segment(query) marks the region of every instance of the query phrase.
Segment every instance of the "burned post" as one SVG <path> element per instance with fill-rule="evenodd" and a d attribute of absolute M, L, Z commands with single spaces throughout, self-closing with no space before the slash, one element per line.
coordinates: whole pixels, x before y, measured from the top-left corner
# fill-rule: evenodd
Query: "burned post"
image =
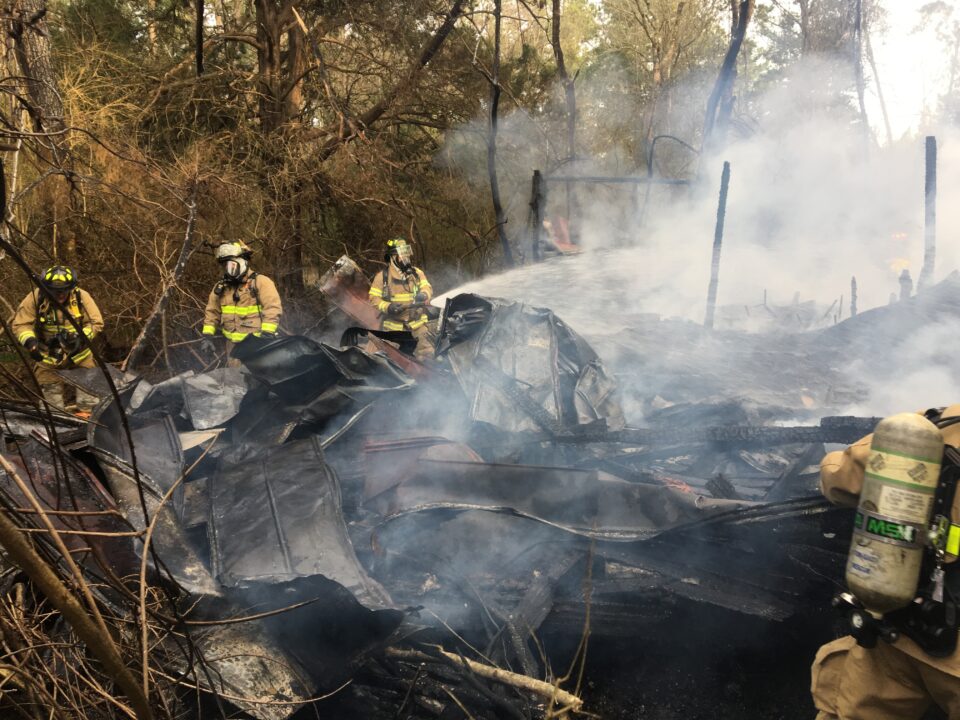
<path fill-rule="evenodd" d="M 705 329 L 713 329 L 717 291 L 720 257 L 722 242 L 726 203 L 730 176 L 730 161 L 725 161 L 723 167 L 714 238 L 711 268 L 711 277 L 708 290 L 706 313 L 704 324 Z"/>
<path fill-rule="evenodd" d="M 925 140 L 925 202 L 924 225 L 924 255 L 923 264 L 917 286 L 918 291 L 924 290 L 932 283 L 935 270 L 936 246 L 936 204 L 937 182 L 937 145 L 935 136 L 927 136 Z"/>
<path fill-rule="evenodd" d="M 850 316 L 851 318 L 856 316 L 858 311 L 857 304 L 858 297 L 857 294 L 857 285 L 856 276 L 851 276 L 851 289 L 850 312 Z"/>
<path fill-rule="evenodd" d="M 546 185 L 540 170 L 534 170 L 532 184 L 529 221 L 531 229 L 532 256 L 535 263 L 542 259 L 541 247 L 543 236 L 543 223 L 545 214 L 546 196 Z"/>

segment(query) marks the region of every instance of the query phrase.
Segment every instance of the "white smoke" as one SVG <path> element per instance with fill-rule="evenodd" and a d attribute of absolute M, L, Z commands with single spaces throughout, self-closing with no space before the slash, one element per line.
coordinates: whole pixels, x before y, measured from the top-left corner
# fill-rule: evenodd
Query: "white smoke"
<path fill-rule="evenodd" d="M 467 284 L 449 293 L 472 292 L 549 307 L 590 340 L 633 327 L 648 314 L 703 323 L 722 161 L 729 160 L 732 168 L 719 277 L 718 306 L 789 305 L 796 297 L 839 309 L 840 320 L 849 315 L 851 276 L 857 279 L 859 312 L 887 304 L 891 294 L 900 294 L 898 275 L 907 267 L 916 285 L 924 257 L 924 139 L 922 133 L 881 148 L 866 136 L 848 98 L 823 98 L 823 76 L 833 61 L 828 59 L 801 63 L 749 106 L 754 114 L 751 133 L 734 134 L 720 156 L 701 160 L 700 178 L 685 195 L 655 187 L 644 214 L 644 191 L 618 186 L 578 186 L 575 223 L 579 223 L 583 253 L 522 267 Z M 879 377 L 851 366 L 849 376 L 872 386 L 869 403 L 856 409 L 872 413 L 949 402 L 958 385 L 949 369 L 930 358 L 919 358 L 904 349 L 902 370 Z M 501 129 L 501 184 L 510 200 L 510 233 L 520 251 L 533 168 L 546 166 L 543 135 L 529 115 L 506 115 Z M 949 240 L 960 233 L 960 208 L 950 200 L 960 192 L 960 134 L 955 127 L 936 128 L 939 152 L 936 281 L 960 266 L 960 248 Z M 448 145 L 444 160 L 473 178 L 479 192 L 488 192 L 486 170 L 477 166 L 475 153 L 457 153 L 465 149 L 461 135 Z M 625 174 L 615 170 L 627 151 L 612 149 L 562 172 Z M 552 217 L 565 203 L 564 187 L 551 185 Z M 705 101 L 705 88 L 701 82 L 691 89 L 691 96 Z M 597 140 L 581 133 L 582 147 L 596 146 Z M 683 113 L 703 105 L 688 99 Z M 904 328 L 905 338 L 916 328 Z M 477 138 L 481 127 L 470 128 Z"/>

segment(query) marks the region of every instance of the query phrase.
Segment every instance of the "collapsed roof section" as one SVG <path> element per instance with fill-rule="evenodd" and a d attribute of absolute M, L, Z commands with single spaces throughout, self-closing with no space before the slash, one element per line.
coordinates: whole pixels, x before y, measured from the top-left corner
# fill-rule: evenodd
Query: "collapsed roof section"
<path fill-rule="evenodd" d="M 819 499 L 795 500 L 811 489 L 812 468 L 824 440 L 850 432 L 848 425 L 799 428 L 803 440 L 773 449 L 770 442 L 791 443 L 791 428 L 748 425 L 758 416 L 739 403 L 662 408 L 656 428 L 626 429 L 615 383 L 589 344 L 550 311 L 467 294 L 447 303 L 437 346 L 443 361 L 414 377 L 386 356 L 354 347 L 336 348 L 301 337 L 242 343 L 235 353 L 246 369 L 184 374 L 154 385 L 137 380 L 101 402 L 82 442 L 71 445 L 105 484 L 108 497 L 135 532 L 152 527 L 151 549 L 144 551 L 142 536 L 127 541 L 135 568 L 145 561 L 154 581 L 176 589 L 183 605 L 204 617 L 218 618 L 305 602 L 312 604 L 219 637 L 206 629 L 202 637 L 237 649 L 219 670 L 224 696 L 234 696 L 253 673 L 248 692 L 268 698 L 271 683 L 289 706 L 237 704 L 256 717 L 280 718 L 345 675 L 372 648 L 387 641 L 404 617 L 397 607 L 424 607 L 418 622 L 490 635 L 491 657 L 536 674 L 538 661 L 527 640 L 541 625 L 578 630 L 589 606 L 595 633 L 633 633 L 683 598 L 777 620 L 802 610 L 840 574 L 846 540 L 838 514 Z M 278 661 L 268 668 L 258 658 L 258 646 Z M 40 479 L 56 496 L 56 478 Z"/>

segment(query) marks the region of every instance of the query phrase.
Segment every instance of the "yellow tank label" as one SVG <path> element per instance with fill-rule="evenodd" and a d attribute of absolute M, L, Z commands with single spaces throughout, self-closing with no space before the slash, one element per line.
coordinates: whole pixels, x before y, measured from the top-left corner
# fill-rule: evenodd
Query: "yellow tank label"
<path fill-rule="evenodd" d="M 939 459 L 934 461 L 909 456 L 873 448 L 866 464 L 866 473 L 888 483 L 901 484 L 911 489 L 920 490 L 925 487 L 932 492 L 937 486 L 941 467 Z"/>
<path fill-rule="evenodd" d="M 908 522 L 923 524 L 927 522 L 934 494 L 938 483 L 940 471 L 940 463 L 874 448 L 871 452 L 866 464 L 866 477 L 881 483 L 877 506 L 877 513 Z"/>

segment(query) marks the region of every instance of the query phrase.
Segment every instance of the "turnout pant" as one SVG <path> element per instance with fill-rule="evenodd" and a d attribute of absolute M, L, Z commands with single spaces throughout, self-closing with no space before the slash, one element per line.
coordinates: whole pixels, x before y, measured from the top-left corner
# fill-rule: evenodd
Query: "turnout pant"
<path fill-rule="evenodd" d="M 950 719 L 960 718 L 960 678 L 924 662 L 881 640 L 871 649 L 860 647 L 852 637 L 847 636 L 826 644 L 818 651 L 812 667 L 811 689 L 814 703 L 818 711 L 817 720 L 919 720 L 933 703 L 947 712 Z"/>
<path fill-rule="evenodd" d="M 96 368 L 95 359 L 90 355 L 78 363 L 73 362 L 68 360 L 65 364 L 57 368 L 53 368 L 43 363 L 35 363 L 32 370 L 47 402 L 59 409 L 64 409 L 64 383 L 56 374 L 54 370 L 80 368 Z M 76 404 L 80 410 L 90 411 L 96 404 L 97 398 L 78 389 L 76 389 Z"/>

